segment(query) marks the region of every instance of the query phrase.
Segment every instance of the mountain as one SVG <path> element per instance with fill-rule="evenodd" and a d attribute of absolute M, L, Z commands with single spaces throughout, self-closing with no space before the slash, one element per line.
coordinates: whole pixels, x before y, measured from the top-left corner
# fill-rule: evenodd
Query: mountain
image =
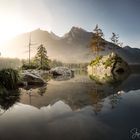
<path fill-rule="evenodd" d="M 89 62 L 93 57 L 94 59 L 94 55 L 91 50 L 90 45 L 91 38 L 94 34 L 78 27 L 72 27 L 70 31 L 63 36 L 61 37 L 60 37 L 54 34 L 56 33 L 46 31 L 39 29 L 37 29 L 31 32 L 31 52 L 32 52 L 31 56 L 33 57 L 36 52 L 36 48 L 42 43 L 46 46 L 48 53 L 49 58 L 52 59 L 56 59 L 65 62 L 75 63 L 84 62 Z M 17 36 L 6 44 L 4 47 L 10 52 L 10 56 L 18 57 L 23 58 L 28 58 L 28 49 L 29 39 L 30 33 L 28 32 Z M 128 46 L 121 48 L 105 40 L 106 46 L 105 45 L 105 50 L 99 53 L 103 55 L 107 54 L 112 51 L 112 47 L 114 47 L 117 54 L 119 54 L 125 60 L 129 63 L 140 63 L 140 49 L 136 48 L 132 48 Z"/>

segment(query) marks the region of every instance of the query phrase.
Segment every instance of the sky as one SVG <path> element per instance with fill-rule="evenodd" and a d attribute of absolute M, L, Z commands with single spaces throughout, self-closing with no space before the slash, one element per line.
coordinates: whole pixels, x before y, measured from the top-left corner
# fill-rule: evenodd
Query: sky
<path fill-rule="evenodd" d="M 6 41 L 19 34 L 26 32 L 31 31 L 37 28 L 40 28 L 45 30 L 52 31 L 58 35 L 61 36 L 68 32 L 72 26 L 75 26 L 83 28 L 88 31 L 92 31 L 97 23 L 103 31 L 107 40 L 111 37 L 112 32 L 119 34 L 121 42 L 124 42 L 124 45 L 128 45 L 134 47 L 140 48 L 140 7 L 140 0 L 0 0 L 0 44 Z"/>

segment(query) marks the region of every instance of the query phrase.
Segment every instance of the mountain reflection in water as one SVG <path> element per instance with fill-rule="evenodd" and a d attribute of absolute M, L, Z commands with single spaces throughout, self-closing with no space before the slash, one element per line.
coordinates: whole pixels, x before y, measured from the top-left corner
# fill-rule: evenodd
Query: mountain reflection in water
<path fill-rule="evenodd" d="M 94 81 L 89 78 L 86 74 L 76 74 L 74 78 L 64 81 L 63 81 L 61 77 L 61 81 L 50 79 L 46 86 L 37 88 L 33 87 L 26 88 L 21 90 L 20 94 L 20 101 L 13 102 L 13 104 L 6 109 L 7 111 L 0 116 L 0 140 L 42 140 L 94 140 L 110 140 L 108 139 L 117 140 L 127 140 L 131 139 L 130 130 L 134 128 L 139 128 L 140 124 L 139 117 L 140 119 L 140 113 L 139 109 L 140 105 L 140 74 L 132 74 L 124 81 L 115 85 L 106 85 L 98 84 Z M 1 111 L 3 110 L 1 107 Z"/>

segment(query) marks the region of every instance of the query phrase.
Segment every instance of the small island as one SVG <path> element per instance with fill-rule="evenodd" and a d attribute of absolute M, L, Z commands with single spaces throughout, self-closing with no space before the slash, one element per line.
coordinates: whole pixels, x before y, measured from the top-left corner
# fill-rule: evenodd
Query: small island
<path fill-rule="evenodd" d="M 88 66 L 87 69 L 89 75 L 91 79 L 95 80 L 101 83 L 111 82 L 115 82 L 120 81 L 124 79 L 125 79 L 130 72 L 130 69 L 127 62 L 126 62 L 120 57 L 115 53 L 113 51 L 112 53 L 105 56 L 98 56 L 93 60 L 91 62 Z"/>

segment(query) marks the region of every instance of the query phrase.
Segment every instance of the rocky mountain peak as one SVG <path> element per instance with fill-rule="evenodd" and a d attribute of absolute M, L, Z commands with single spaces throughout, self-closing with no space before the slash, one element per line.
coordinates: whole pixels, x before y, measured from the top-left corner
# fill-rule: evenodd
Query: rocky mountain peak
<path fill-rule="evenodd" d="M 75 41 L 82 40 L 80 41 L 87 40 L 87 37 L 89 39 L 92 35 L 92 33 L 91 32 L 87 32 L 87 31 L 79 27 L 77 27 L 73 26 L 68 33 L 65 34 L 63 38 L 64 38 L 68 40 L 69 40 L 73 41 L 71 40 Z"/>
<path fill-rule="evenodd" d="M 61 38 L 55 34 L 55 33 L 51 31 L 50 34 L 53 39 L 59 40 Z"/>
<path fill-rule="evenodd" d="M 78 33 L 81 32 L 79 33 L 83 32 L 87 32 L 87 31 L 80 27 L 77 27 L 73 26 L 70 31 L 71 32 Z"/>

